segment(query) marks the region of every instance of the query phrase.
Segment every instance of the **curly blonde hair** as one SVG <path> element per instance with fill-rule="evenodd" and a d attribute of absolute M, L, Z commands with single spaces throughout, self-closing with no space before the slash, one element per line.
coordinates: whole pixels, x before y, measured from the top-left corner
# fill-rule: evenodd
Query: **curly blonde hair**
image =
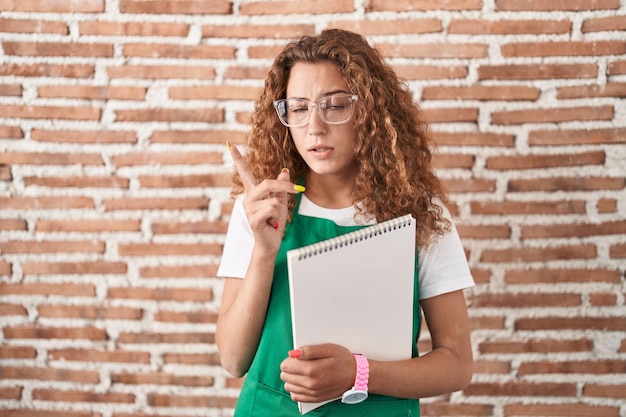
<path fill-rule="evenodd" d="M 276 58 L 265 81 L 265 88 L 255 106 L 246 160 L 257 180 L 276 177 L 284 166 L 288 168 L 293 179 L 306 178 L 308 167 L 297 151 L 288 128 L 281 124 L 275 112 L 273 101 L 285 97 L 291 68 L 297 63 L 311 63 L 330 62 L 337 66 L 348 86 L 350 93 L 358 96 L 354 115 L 356 135 L 354 154 L 356 175 L 353 191 L 354 204 L 358 214 L 375 219 L 379 222 L 409 213 L 417 220 L 417 245 L 422 248 L 450 227 L 450 222 L 443 215 L 442 205 L 448 200 L 431 164 L 433 143 L 430 130 L 406 83 L 400 80 L 378 51 L 369 45 L 365 37 L 355 33 L 338 29 L 329 29 L 316 36 L 306 36 L 288 44 Z M 233 195 L 244 192 L 240 178 L 235 173 Z M 293 197 L 290 202 L 290 218 L 295 204 Z"/>

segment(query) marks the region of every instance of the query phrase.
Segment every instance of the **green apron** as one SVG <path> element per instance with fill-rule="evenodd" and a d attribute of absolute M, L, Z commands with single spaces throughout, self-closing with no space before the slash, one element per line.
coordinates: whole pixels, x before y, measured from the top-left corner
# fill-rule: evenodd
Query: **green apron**
<path fill-rule="evenodd" d="M 287 225 L 277 258 L 266 320 L 257 351 L 242 388 L 235 411 L 235 417 L 300 417 L 297 402 L 292 401 L 279 376 L 281 363 L 287 356 L 288 350 L 293 349 L 288 276 L 286 260 L 286 251 L 334 237 L 359 229 L 365 226 L 338 226 L 333 221 L 298 214 L 300 199 L 298 194 L 292 221 Z M 359 404 L 347 405 L 338 400 L 324 405 L 306 414 L 307 417 L 357 417 L 382 417 L 419 417 L 419 399 L 406 399 L 370 394 L 367 400 Z M 413 335 L 415 342 L 413 346 L 413 358 L 418 355 L 416 344 L 420 328 L 420 314 L 418 300 L 417 271 L 417 255 L 416 257 L 414 303 Z"/>

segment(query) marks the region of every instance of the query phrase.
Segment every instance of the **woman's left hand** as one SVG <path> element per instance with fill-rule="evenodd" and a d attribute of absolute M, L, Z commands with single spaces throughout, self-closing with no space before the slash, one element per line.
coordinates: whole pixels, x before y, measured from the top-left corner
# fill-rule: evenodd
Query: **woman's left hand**
<path fill-rule="evenodd" d="M 356 363 L 353 355 L 349 350 L 342 346 L 334 344 L 320 344 L 322 345 L 306 346 L 290 352 L 290 356 L 282 362 L 280 367 L 281 371 L 280 377 L 285 382 L 284 387 L 291 395 L 292 401 L 307 402 L 319 402 L 337 398 L 354 385 L 356 370 Z"/>

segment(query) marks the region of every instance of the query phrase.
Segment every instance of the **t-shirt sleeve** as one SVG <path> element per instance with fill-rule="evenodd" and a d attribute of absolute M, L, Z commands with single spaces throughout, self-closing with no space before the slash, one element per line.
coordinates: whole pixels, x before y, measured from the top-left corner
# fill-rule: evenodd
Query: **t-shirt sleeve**
<path fill-rule="evenodd" d="M 474 286 L 474 282 L 457 229 L 452 223 L 451 230 L 440 237 L 426 248 L 418 252 L 418 265 L 419 299 L 425 299 Z"/>
<path fill-rule="evenodd" d="M 223 251 L 219 267 L 218 266 L 217 277 L 225 277 L 244 278 L 248 268 L 254 243 L 254 238 L 245 213 L 242 202 L 243 197 L 240 197 L 235 200 L 225 239 Z"/>

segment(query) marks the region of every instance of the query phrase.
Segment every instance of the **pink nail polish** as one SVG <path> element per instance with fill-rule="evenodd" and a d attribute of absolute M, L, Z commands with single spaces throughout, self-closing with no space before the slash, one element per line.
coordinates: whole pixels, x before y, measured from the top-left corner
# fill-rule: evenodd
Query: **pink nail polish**
<path fill-rule="evenodd" d="M 278 230 L 279 226 L 279 225 L 278 221 L 276 221 L 273 226 L 274 228 L 274 229 Z"/>
<path fill-rule="evenodd" d="M 302 351 L 299 349 L 289 350 L 288 354 L 290 358 L 300 358 L 302 354 Z"/>

